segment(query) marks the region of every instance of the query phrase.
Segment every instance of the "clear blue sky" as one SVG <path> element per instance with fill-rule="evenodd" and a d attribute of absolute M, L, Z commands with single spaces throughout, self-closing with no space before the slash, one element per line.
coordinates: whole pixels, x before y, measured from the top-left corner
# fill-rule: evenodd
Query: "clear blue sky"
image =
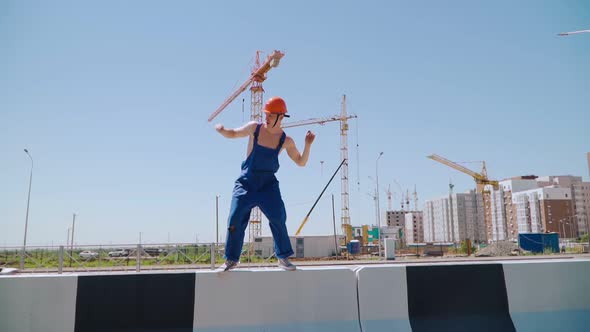
<path fill-rule="evenodd" d="M 420 202 L 446 194 L 450 177 L 459 192 L 475 187 L 471 178 L 424 157 L 434 152 L 457 161 L 486 160 L 490 177 L 499 179 L 526 174 L 546 175 L 569 174 L 589 177 L 584 154 L 590 150 L 589 124 L 590 34 L 557 38 L 556 33 L 590 28 L 590 4 L 586 1 L 343 1 L 337 2 L 155 1 L 10 1 L 0 1 L 0 245 L 22 245 L 30 164 L 23 148 L 29 148 L 35 162 L 32 187 L 28 243 L 33 245 L 64 244 L 73 213 L 77 213 L 76 243 L 137 243 L 139 231 L 146 242 L 173 242 L 213 241 L 215 232 L 215 194 L 220 194 L 220 228 L 224 231 L 232 187 L 245 154 L 246 140 L 229 140 L 217 135 L 207 117 L 247 77 L 256 50 L 286 52 L 280 66 L 269 73 L 265 98 L 278 94 L 286 99 L 293 120 L 339 114 L 342 93 L 347 95 L 349 112 L 360 116 L 350 124 L 350 199 L 352 224 L 375 224 L 375 208 L 369 193 L 374 189 L 375 161 L 380 151 L 385 152 L 379 163 L 379 184 L 398 192 L 394 207 L 399 206 L 399 189 L 393 180 L 411 191 L 416 184 Z M 340 160 L 338 123 L 312 127 L 317 136 L 307 168 L 298 168 L 283 154 L 278 175 L 288 211 L 288 230 L 293 234 Z M 335 194 L 337 222 L 340 217 L 340 179 L 338 175 L 315 210 L 303 234 L 328 234 L 332 232 L 331 193 Z M 215 120 L 231 128 L 242 123 L 241 101 L 236 101 Z M 301 148 L 306 128 L 293 128 L 287 131 Z M 389 205 L 381 189 L 381 212 Z"/>

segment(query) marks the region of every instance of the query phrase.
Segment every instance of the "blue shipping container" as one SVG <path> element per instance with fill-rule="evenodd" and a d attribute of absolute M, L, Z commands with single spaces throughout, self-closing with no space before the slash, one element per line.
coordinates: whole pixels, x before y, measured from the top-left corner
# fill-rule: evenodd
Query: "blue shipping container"
<path fill-rule="evenodd" d="M 520 233 L 519 236 L 519 245 L 523 250 L 530 251 L 534 253 L 541 253 L 548 252 L 559 253 L 559 237 L 557 233 Z"/>

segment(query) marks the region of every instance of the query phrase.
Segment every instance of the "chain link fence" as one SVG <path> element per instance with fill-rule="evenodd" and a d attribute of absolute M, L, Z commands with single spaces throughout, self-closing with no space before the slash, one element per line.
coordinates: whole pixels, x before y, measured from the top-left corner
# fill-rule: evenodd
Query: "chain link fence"
<path fill-rule="evenodd" d="M 20 272 L 37 273 L 97 272 L 136 272 L 154 270 L 183 270 L 214 269 L 223 263 L 224 244 L 206 243 L 180 243 L 176 244 L 139 244 L 105 245 L 44 246 L 28 246 L 23 254 L 22 247 L 0 247 L 0 268 L 17 268 Z M 253 250 L 251 246 L 245 245 L 242 254 L 242 264 L 251 267 L 259 267 L 268 266 L 277 261 L 274 252 L 262 252 Z"/>

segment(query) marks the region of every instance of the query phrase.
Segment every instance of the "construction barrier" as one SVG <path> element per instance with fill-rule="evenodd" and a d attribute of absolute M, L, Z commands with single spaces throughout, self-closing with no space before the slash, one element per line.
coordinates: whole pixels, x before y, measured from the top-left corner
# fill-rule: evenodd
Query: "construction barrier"
<path fill-rule="evenodd" d="M 78 285 L 76 307 L 76 323 L 75 332 L 122 331 L 144 331 L 157 332 L 162 331 L 187 332 L 192 331 L 193 323 L 195 284 L 195 272 L 178 273 L 174 272 L 163 272 L 159 273 L 113 274 L 79 275 L 78 280 Z"/>
<path fill-rule="evenodd" d="M 358 271 L 360 314 L 360 319 L 363 325 L 363 332 L 378 331 L 411 331 L 415 332 L 432 331 L 514 331 L 514 327 L 510 319 L 501 264 L 428 264 L 424 265 L 375 267 L 365 267 Z M 375 289 L 377 284 L 381 288 Z"/>
<path fill-rule="evenodd" d="M 527 332 L 580 331 L 590 331 L 590 261 L 581 261 L 564 260 L 558 261 L 515 263 L 503 263 L 506 282 L 510 312 L 517 331 Z"/>
<path fill-rule="evenodd" d="M 468 263 L 449 263 L 352 267 L 303 267 L 293 272 L 270 269 L 243 269 L 225 273 L 205 272 L 102 273 L 71 275 L 22 275 L 0 276 L 0 331 L 47 332 L 142 331 L 159 332 L 268 331 L 343 331 L 347 332 L 398 331 L 512 331 L 525 332 L 564 331 L 568 332 L 587 331 L 590 326 L 590 260 L 559 260 Z"/>
<path fill-rule="evenodd" d="M 75 323 L 77 276 L 7 276 L 0 278 L 0 331 L 23 331 L 32 332 L 61 331 L 65 332 L 74 331 Z"/>
<path fill-rule="evenodd" d="M 265 331 L 269 332 L 296 331 L 342 331 L 359 332 L 356 278 L 354 271 L 349 268 L 307 268 L 291 272 L 276 270 L 240 270 L 224 274 L 210 273 L 198 273 L 196 282 L 195 331 Z"/>
<path fill-rule="evenodd" d="M 374 331 L 388 331 L 411 332 L 408 310 L 406 267 L 401 265 L 389 266 L 363 267 L 357 270 L 359 311 L 360 321 L 363 332 Z"/>

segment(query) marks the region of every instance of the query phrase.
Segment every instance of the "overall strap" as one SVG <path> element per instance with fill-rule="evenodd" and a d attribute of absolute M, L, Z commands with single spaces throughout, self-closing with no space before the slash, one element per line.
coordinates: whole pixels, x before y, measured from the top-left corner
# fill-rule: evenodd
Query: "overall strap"
<path fill-rule="evenodd" d="M 286 135 L 284 131 L 280 139 L 279 144 L 277 148 L 277 151 L 280 151 L 285 141 L 286 137 Z"/>
<path fill-rule="evenodd" d="M 254 136 L 254 143 L 257 144 L 258 140 L 259 133 L 261 125 L 262 124 L 257 124 L 256 131 L 255 129 Z"/>

